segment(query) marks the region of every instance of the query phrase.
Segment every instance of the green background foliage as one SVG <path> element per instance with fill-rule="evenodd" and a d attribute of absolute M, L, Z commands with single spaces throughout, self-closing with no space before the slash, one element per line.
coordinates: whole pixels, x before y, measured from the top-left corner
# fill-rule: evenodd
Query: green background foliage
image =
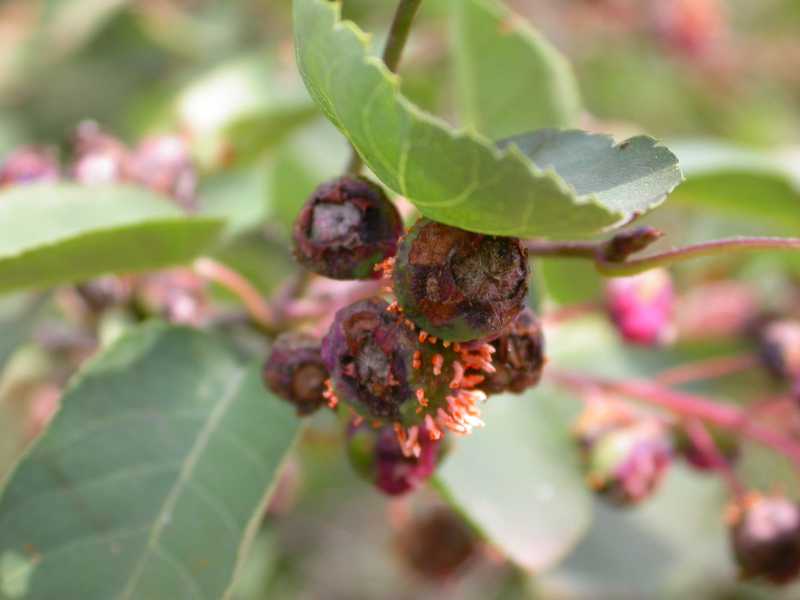
<path fill-rule="evenodd" d="M 576 468 L 567 428 L 579 405 L 574 398 L 547 385 L 522 396 L 494 397 L 485 411 L 487 427 L 456 443 L 434 485 L 414 497 L 411 512 L 446 498 L 507 562 L 483 562 L 442 589 L 419 581 L 398 560 L 387 503 L 350 472 L 341 445 L 341 425 L 327 415 L 314 416 L 297 446 L 298 422 L 259 386 L 255 367 L 269 349 L 259 338 L 223 323 L 203 333 L 153 323 L 135 327 L 70 378 L 63 409 L 38 444 L 25 446 L 25 386 L 42 368 L 41 329 L 62 319 L 59 292 L 44 289 L 110 272 L 130 272 L 187 263 L 203 252 L 227 263 L 269 295 L 297 271 L 289 252 L 289 229 L 300 204 L 319 182 L 341 172 L 350 154 L 343 132 L 356 144 L 374 173 L 394 192 L 407 194 L 423 214 L 476 230 L 541 236 L 591 235 L 637 211 L 651 209 L 678 181 L 674 161 L 643 135 L 663 139 L 679 160 L 687 180 L 641 222 L 662 228 L 673 245 L 740 233 L 796 235 L 798 228 L 798 68 L 787 48 L 797 36 L 800 14 L 792 0 L 728 3 L 725 34 L 710 55 L 694 56 L 664 38 L 647 6 L 639 21 L 604 12 L 603 2 L 425 0 L 397 79 L 378 67 L 376 55 L 391 19 L 390 3 L 345 0 L 342 14 L 373 34 L 369 56 L 356 30 L 333 26 L 333 8 L 316 0 L 159 2 L 10 0 L 0 7 L 0 20 L 13 34 L 0 36 L 0 155 L 22 143 L 51 144 L 69 159 L 70 137 L 79 119 L 92 118 L 130 143 L 160 131 L 187 131 L 201 171 L 199 216 L 188 217 L 141 190 L 45 187 L 0 193 L 0 375 L 0 477 L 8 477 L 0 503 L 0 598 L 108 597 L 127 589 L 130 597 L 221 596 L 237 598 L 517 598 L 793 598 L 798 591 L 736 585 L 720 518 L 726 496 L 717 482 L 676 467 L 659 497 L 642 508 L 620 513 L 590 500 Z M 549 363 L 608 376 L 651 377 L 663 369 L 694 359 L 748 350 L 745 341 L 687 342 L 663 352 L 629 351 L 602 319 L 588 318 L 548 330 Z M 797 283 L 797 260 L 786 256 L 733 257 L 682 265 L 674 270 L 680 290 L 728 279 L 751 286 L 763 306 L 788 311 Z M 548 161 L 525 143 L 503 155 L 492 143 L 517 134 L 553 127 L 607 132 L 643 145 L 632 170 L 613 161 L 598 180 L 583 181 L 581 163 L 570 165 L 576 142 L 597 141 L 599 157 L 618 155 L 604 136 L 562 135 Z M 601 298 L 602 280 L 583 262 L 534 261 L 535 301 L 544 312 Z M 773 388 L 762 374 L 750 373 L 690 387 L 725 402 L 744 403 Z M 748 444 L 739 471 L 748 483 L 781 482 L 797 493 L 785 462 Z M 296 26 L 304 83 L 293 56 L 293 9 L 301 18 Z M 612 172 L 635 184 L 621 196 Z M 233 310 L 238 304 L 219 292 L 216 299 Z M 265 493 L 278 486 L 265 514 Z"/>

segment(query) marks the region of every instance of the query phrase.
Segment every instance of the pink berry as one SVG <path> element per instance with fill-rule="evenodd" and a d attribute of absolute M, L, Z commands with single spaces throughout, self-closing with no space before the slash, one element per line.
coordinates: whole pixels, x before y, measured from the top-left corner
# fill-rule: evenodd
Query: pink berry
<path fill-rule="evenodd" d="M 663 345 L 673 340 L 675 335 L 674 316 L 675 295 L 670 275 L 665 269 L 655 269 L 638 275 L 610 280 L 606 288 L 607 307 L 611 318 L 623 338 L 630 343 L 648 346 Z"/>

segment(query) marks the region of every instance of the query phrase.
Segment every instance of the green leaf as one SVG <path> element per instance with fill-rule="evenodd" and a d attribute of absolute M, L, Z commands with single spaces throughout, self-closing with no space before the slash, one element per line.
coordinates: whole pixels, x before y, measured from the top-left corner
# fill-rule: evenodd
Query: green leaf
<path fill-rule="evenodd" d="M 549 298 L 562 305 L 597 301 L 601 299 L 603 290 L 603 280 L 591 261 L 570 259 L 545 258 L 536 262 L 535 272 L 539 275 L 546 293 Z"/>
<path fill-rule="evenodd" d="M 454 52 L 460 102 L 465 123 L 492 139 L 499 139 L 522 132 L 548 127 L 572 127 L 576 125 L 581 109 L 577 82 L 567 59 L 523 19 L 494 0 L 452 0 Z"/>
<path fill-rule="evenodd" d="M 151 269 L 182 263 L 194 257 L 213 241 L 222 226 L 222 221 L 201 217 L 188 217 L 167 200 L 142 189 L 118 187 L 82 187 L 71 185 L 38 185 L 13 188 L 0 193 L 0 286 L 0 292 L 24 288 L 40 287 L 84 279 L 109 272 L 126 272 Z"/>
<path fill-rule="evenodd" d="M 536 236 L 561 236 L 587 234 L 621 224 L 634 213 L 642 213 L 661 201 L 666 193 L 681 180 L 677 162 L 666 149 L 657 147 L 647 138 L 637 138 L 615 150 L 603 148 L 608 138 L 588 136 L 583 140 L 569 131 L 562 137 L 548 135 L 569 144 L 569 151 L 587 151 L 589 155 L 573 157 L 583 165 L 583 175 L 572 169 L 565 176 L 537 167 L 514 146 L 499 150 L 487 140 L 470 132 L 456 132 L 440 120 L 420 110 L 399 93 L 399 80 L 367 49 L 367 37 L 352 23 L 339 21 L 339 5 L 323 0 L 297 0 L 294 4 L 295 37 L 299 69 L 312 96 L 327 115 L 359 151 L 364 160 L 385 185 L 410 199 L 426 217 L 465 229 L 497 235 Z M 601 185 L 596 189 L 571 189 L 567 179 Z M 600 176 L 593 175 L 593 159 L 601 159 Z M 608 168 L 622 168 L 622 173 L 610 178 Z M 639 182 L 633 178 L 638 174 L 650 176 Z M 656 175 L 650 174 L 650 166 L 659 169 Z"/>
<path fill-rule="evenodd" d="M 308 102 L 296 106 L 280 109 L 271 108 L 248 114 L 237 119 L 227 128 L 226 134 L 231 143 L 231 150 L 237 161 L 243 161 L 252 160 L 261 156 L 267 151 L 283 142 L 289 134 L 299 127 L 320 116 L 319 112 L 315 105 Z"/>
<path fill-rule="evenodd" d="M 569 399 L 549 388 L 542 388 L 523 397 L 508 396 L 492 398 L 485 411 L 486 427 L 461 440 L 439 470 L 438 479 L 444 494 L 486 537 L 518 565 L 532 571 L 545 570 L 560 561 L 579 540 L 589 525 L 591 500 L 577 464 L 577 449 L 570 437 L 567 409 L 571 407 Z"/>
<path fill-rule="evenodd" d="M 204 333 L 154 323 L 126 336 L 97 358 L 73 381 L 49 430 L 16 469 L 0 502 L 0 594 L 25 599 L 79 598 L 83 600 L 130 599 L 221 598 L 227 593 L 260 521 L 273 482 L 299 427 L 290 407 L 265 393 L 257 367 L 244 369 L 226 347 Z"/>
<path fill-rule="evenodd" d="M 637 508 L 621 511 L 598 501 L 595 505 L 593 526 L 571 556 L 557 569 L 542 578 L 543 591 L 555 584 L 553 589 L 569 589 L 568 597 L 637 598 L 702 598 L 719 597 L 711 592 L 715 585 L 733 580 L 733 567 L 722 515 L 728 498 L 722 482 L 714 478 L 696 474 L 676 463 L 655 497 Z"/>
<path fill-rule="evenodd" d="M 42 311 L 44 300 L 30 297 L 30 295 L 19 294 L 21 295 L 8 296 L 0 298 L 0 374 L 6 362 L 17 349 L 22 344 L 28 339 L 32 332 L 35 321 Z"/>
<path fill-rule="evenodd" d="M 575 130 L 542 129 L 538 131 L 508 138 L 498 143 L 501 149 L 514 144 L 539 168 L 545 170 L 554 169 L 580 197 L 592 196 L 611 209 L 631 215 L 640 215 L 661 203 L 666 197 L 683 179 L 676 155 L 649 136 L 636 136 L 616 145 L 612 136 Z"/>
<path fill-rule="evenodd" d="M 174 108 L 178 118 L 191 132 L 202 161 L 217 169 L 222 155 L 238 164 L 251 162 L 278 145 L 296 128 L 305 124 L 319 116 L 319 110 L 311 101 L 295 69 L 287 69 L 277 57 L 278 49 L 269 49 L 238 56 L 203 74 L 176 96 Z"/>
<path fill-rule="evenodd" d="M 673 198 L 684 205 L 769 225 L 782 232 L 795 233 L 800 226 L 800 187 L 792 178 L 790 172 L 775 157 L 720 142 L 699 140 L 680 142 L 674 148 L 685 169 L 687 180 L 676 192 Z"/>

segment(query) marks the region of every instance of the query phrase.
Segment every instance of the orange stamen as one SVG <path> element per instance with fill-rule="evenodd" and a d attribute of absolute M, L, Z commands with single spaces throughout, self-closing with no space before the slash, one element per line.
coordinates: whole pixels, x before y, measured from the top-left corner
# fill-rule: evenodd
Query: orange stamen
<path fill-rule="evenodd" d="M 444 362 L 444 355 L 437 353 L 432 357 L 433 373 L 436 377 L 437 376 L 441 375 Z"/>

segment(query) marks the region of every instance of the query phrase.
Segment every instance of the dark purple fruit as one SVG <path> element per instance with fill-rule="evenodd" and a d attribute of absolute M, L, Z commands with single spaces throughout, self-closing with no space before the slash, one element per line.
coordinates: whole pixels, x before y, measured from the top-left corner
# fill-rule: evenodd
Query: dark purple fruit
<path fill-rule="evenodd" d="M 526 249 L 519 239 L 485 235 L 466 231 L 426 219 L 419 219 L 401 243 L 393 272 L 394 290 L 399 304 L 407 317 L 423 330 L 436 337 L 450 341 L 467 341 L 494 337 L 513 322 L 524 306 L 529 272 Z"/>
<path fill-rule="evenodd" d="M 518 315 L 507 331 L 490 343 L 495 350 L 493 357 L 493 364 L 496 372 L 488 375 L 478 387 L 488 394 L 497 394 L 506 392 L 521 393 L 528 389 L 537 385 L 540 379 L 545 362 L 544 351 L 544 339 L 541 326 L 536 316 L 531 309 L 527 308 Z"/>
<path fill-rule="evenodd" d="M 446 344 L 417 332 L 412 324 L 382 299 L 374 298 L 356 303 L 338 311 L 322 346 L 322 357 L 330 373 L 336 397 L 363 418 L 383 424 L 396 424 L 401 427 L 402 442 L 410 449 L 419 435 L 419 427 L 424 425 L 431 435 L 438 437 L 447 429 L 468 434 L 473 427 L 482 425 L 477 407 L 486 397 L 484 393 L 473 388 L 491 371 L 491 348 L 486 343 L 463 349 L 457 344 Z"/>
<path fill-rule="evenodd" d="M 295 255 L 300 263 L 311 271 L 330 278 L 344 280 L 378 278 L 382 274 L 375 270 L 376 265 L 395 255 L 399 238 L 404 231 L 401 217 L 380 186 L 362 177 L 344 176 L 319 186 L 303 207 L 295 223 L 293 234 Z"/>
<path fill-rule="evenodd" d="M 428 432 L 424 427 L 420 428 L 417 453 L 406 454 L 399 440 L 393 426 L 386 426 L 376 429 L 367 424 L 363 423 L 357 426 L 351 424 L 348 429 L 348 442 L 347 447 L 348 457 L 355 471 L 363 478 L 377 487 L 381 492 L 392 496 L 405 494 L 418 488 L 432 476 L 444 453 L 443 439 L 431 439 Z"/>
<path fill-rule="evenodd" d="M 280 397 L 295 406 L 298 414 L 302 416 L 311 414 L 326 404 L 325 391 L 325 382 L 328 377 L 328 372 L 322 360 L 319 341 L 305 334 L 293 332 L 280 335 L 275 341 L 263 370 L 263 376 L 266 386 Z"/>
<path fill-rule="evenodd" d="M 396 546 L 400 556 L 408 567 L 419 576 L 429 580 L 442 581 L 457 575 L 477 556 L 479 549 L 479 538 L 458 514 L 451 509 L 443 506 L 437 507 L 423 515 L 414 517 L 399 533 L 396 540 Z"/>
<path fill-rule="evenodd" d="M 733 552 L 743 578 L 762 577 L 774 583 L 782 584 L 793 580 L 800 572 L 800 505 L 780 496 L 768 497 L 754 495 L 746 498 L 733 510 L 733 520 L 730 531 L 730 538 Z"/>

